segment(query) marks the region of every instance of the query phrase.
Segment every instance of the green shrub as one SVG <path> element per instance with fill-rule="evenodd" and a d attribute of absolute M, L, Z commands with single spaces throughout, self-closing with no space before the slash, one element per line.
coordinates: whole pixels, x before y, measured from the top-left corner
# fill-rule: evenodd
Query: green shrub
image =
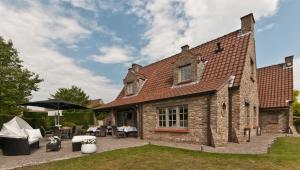
<path fill-rule="evenodd" d="M 5 123 L 14 118 L 14 115 L 0 114 L 0 130 L 2 127 L 3 123 Z"/>
<path fill-rule="evenodd" d="M 64 111 L 63 114 L 62 118 L 61 116 L 62 123 L 65 122 L 71 122 L 77 125 L 82 125 L 86 126 L 94 124 L 93 115 L 95 113 L 91 112 L 76 112 L 78 111 L 74 112 Z"/>
<path fill-rule="evenodd" d="M 300 119 L 296 119 L 295 121 L 294 119 L 294 125 L 296 126 L 300 126 Z"/>
<path fill-rule="evenodd" d="M 28 118 L 43 118 L 48 117 L 48 113 L 46 112 L 41 112 L 43 111 L 39 112 L 32 112 L 27 111 L 23 112 L 23 117 Z"/>
<path fill-rule="evenodd" d="M 98 114 L 97 119 L 98 120 L 104 120 L 109 114 L 109 112 L 102 112 Z"/>

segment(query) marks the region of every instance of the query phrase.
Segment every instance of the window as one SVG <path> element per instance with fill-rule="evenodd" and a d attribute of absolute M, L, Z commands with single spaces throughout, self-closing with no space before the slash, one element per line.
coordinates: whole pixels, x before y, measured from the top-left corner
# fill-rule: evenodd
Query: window
<path fill-rule="evenodd" d="M 129 95 L 133 94 L 133 83 L 131 82 L 132 83 L 127 83 L 127 95 Z"/>
<path fill-rule="evenodd" d="M 278 122 L 278 115 L 276 114 L 272 114 L 270 119 L 270 123 L 275 124 L 279 123 Z"/>
<path fill-rule="evenodd" d="M 169 123 L 169 127 L 176 127 L 176 108 L 170 108 L 168 109 Z"/>
<path fill-rule="evenodd" d="M 191 80 L 191 64 L 184 66 L 179 68 L 180 82 L 188 81 Z"/>
<path fill-rule="evenodd" d="M 183 127 L 187 127 L 188 125 L 188 110 L 187 106 L 183 106 L 179 107 L 179 117 L 180 125 L 178 126 Z"/>
<path fill-rule="evenodd" d="M 166 127 L 166 110 L 164 109 L 159 109 L 159 127 Z"/>
<path fill-rule="evenodd" d="M 179 107 L 174 107 L 162 108 L 158 109 L 158 127 L 161 127 L 184 128 L 188 127 L 188 107 L 186 106 L 177 106 Z"/>

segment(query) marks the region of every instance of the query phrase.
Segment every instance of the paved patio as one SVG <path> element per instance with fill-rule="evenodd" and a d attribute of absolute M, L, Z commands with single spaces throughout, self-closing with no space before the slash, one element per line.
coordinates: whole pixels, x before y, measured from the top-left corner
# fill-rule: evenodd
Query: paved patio
<path fill-rule="evenodd" d="M 33 151 L 32 155 L 12 156 L 4 156 L 0 152 L 0 169 L 12 169 L 29 165 L 38 164 L 52 161 L 72 158 L 76 157 L 85 156 L 80 151 L 72 152 L 72 145 L 71 140 L 66 140 L 62 141 L 62 147 L 57 153 L 56 151 L 50 152 L 46 152 L 46 146 L 47 140 L 43 139 L 40 143 L 40 148 Z M 117 149 L 141 146 L 149 143 L 146 141 L 135 138 L 114 138 L 109 136 L 107 137 L 97 137 L 97 152 L 102 152 L 109 151 Z"/>
<path fill-rule="evenodd" d="M 187 144 L 178 143 L 174 143 L 159 141 L 150 141 L 151 144 L 165 146 L 173 147 L 191 150 L 207 152 L 218 153 L 226 153 L 247 154 L 262 154 L 267 153 L 268 149 L 271 145 L 276 139 L 278 137 L 286 136 L 286 134 L 265 134 L 261 136 L 255 136 L 251 137 L 251 142 L 241 143 L 240 144 L 236 143 L 229 143 L 227 144 L 223 147 L 212 147 L 203 145 Z M 300 135 L 292 135 L 294 136 L 298 136 Z"/>
<path fill-rule="evenodd" d="M 222 147 L 213 148 L 213 147 L 197 145 L 193 144 L 173 143 L 160 141 L 154 141 L 142 140 L 135 138 L 114 138 L 110 136 L 106 137 L 97 137 L 97 153 L 102 152 L 125 148 L 141 146 L 145 145 L 149 143 L 156 145 L 166 146 L 187 149 L 191 150 L 208 152 L 221 153 L 228 153 L 251 154 L 260 154 L 267 153 L 268 147 L 274 142 L 276 138 L 282 136 L 287 136 L 284 134 L 264 134 L 266 135 L 252 137 L 250 143 L 236 144 L 238 143 L 228 143 L 226 146 Z M 66 140 L 62 141 L 62 147 L 60 151 L 56 152 L 46 152 L 46 147 L 47 140 L 43 139 L 40 144 L 40 149 L 34 150 L 32 154 L 23 156 L 4 156 L 0 152 L 0 169 L 12 169 L 16 168 L 30 165 L 43 163 L 58 160 L 67 159 L 76 157 L 85 156 L 80 151 L 76 152 L 72 152 L 72 147 L 71 140 Z"/>

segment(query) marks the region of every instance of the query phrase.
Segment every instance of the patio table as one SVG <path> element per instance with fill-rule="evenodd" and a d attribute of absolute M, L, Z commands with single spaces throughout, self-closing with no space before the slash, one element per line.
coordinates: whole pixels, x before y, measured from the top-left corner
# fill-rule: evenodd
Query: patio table
<path fill-rule="evenodd" d="M 120 126 L 122 127 L 117 127 L 118 131 L 123 131 L 127 133 L 130 132 L 137 132 L 137 128 L 136 127 L 128 126 Z"/>

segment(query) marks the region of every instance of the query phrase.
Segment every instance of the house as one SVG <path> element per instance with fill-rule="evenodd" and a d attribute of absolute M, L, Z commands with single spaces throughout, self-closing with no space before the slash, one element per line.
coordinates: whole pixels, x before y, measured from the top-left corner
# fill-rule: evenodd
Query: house
<path fill-rule="evenodd" d="M 123 81 L 124 87 L 115 100 L 98 108 L 101 111 L 107 111 L 111 113 L 113 123 L 118 126 L 135 126 L 138 130 L 138 136 L 143 139 L 200 144 L 214 146 L 221 146 L 229 142 L 245 142 L 250 140 L 251 136 L 256 135 L 260 131 L 259 124 L 259 116 L 260 108 L 258 86 L 254 32 L 254 19 L 253 14 L 249 14 L 241 18 L 241 28 L 228 34 L 205 43 L 193 48 L 186 45 L 181 48 L 181 52 L 172 56 L 146 66 L 142 66 L 137 64 L 133 64 Z M 266 98 L 265 102 L 272 99 L 272 95 L 270 98 Z M 263 107 L 262 113 L 266 112 Z M 274 103 L 275 108 L 278 103 Z"/>
<path fill-rule="evenodd" d="M 285 57 L 285 63 L 270 66 L 257 69 L 259 93 L 260 109 L 259 123 L 261 128 L 264 133 L 269 133 L 288 132 L 293 121 L 293 115 L 291 110 L 291 106 L 293 98 L 293 56 Z"/>

